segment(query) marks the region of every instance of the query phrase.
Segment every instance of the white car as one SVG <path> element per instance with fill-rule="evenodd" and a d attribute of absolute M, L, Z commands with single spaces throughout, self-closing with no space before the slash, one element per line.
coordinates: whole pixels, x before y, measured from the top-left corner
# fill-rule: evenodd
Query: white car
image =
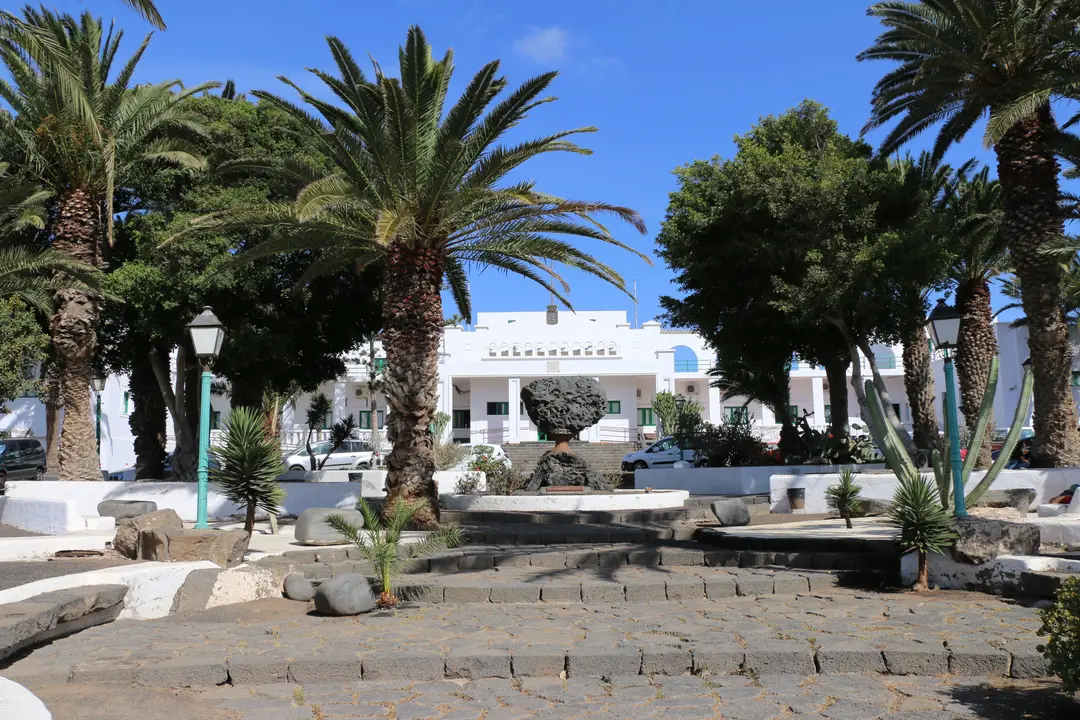
<path fill-rule="evenodd" d="M 350 440 L 345 442 L 332 453 L 328 457 L 322 469 L 371 469 L 375 464 L 374 460 L 375 454 L 368 443 L 356 440 Z M 310 471 L 310 458 L 304 446 L 296 449 L 294 453 L 285 458 L 285 465 L 289 471 Z M 331 444 L 328 440 L 312 444 L 312 449 L 317 467 L 330 449 Z"/>
<path fill-rule="evenodd" d="M 624 471 L 662 467 L 669 467 L 680 461 L 692 463 L 697 453 L 691 449 L 684 450 L 677 446 L 675 436 L 667 436 L 660 439 L 646 449 L 629 453 L 622 458 L 622 467 Z"/>

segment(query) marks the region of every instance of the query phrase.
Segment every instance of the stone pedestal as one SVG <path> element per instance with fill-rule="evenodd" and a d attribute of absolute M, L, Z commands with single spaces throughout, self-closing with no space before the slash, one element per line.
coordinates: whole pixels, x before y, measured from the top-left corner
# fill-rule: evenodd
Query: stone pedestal
<path fill-rule="evenodd" d="M 569 439 L 597 423 L 607 413 L 607 397 L 596 379 L 583 377 L 560 377 L 536 380 L 521 390 L 521 398 L 529 417 L 539 430 L 555 441 L 555 447 L 540 459 L 527 487 L 534 491 L 546 486 L 571 485 L 591 486 L 601 479 L 598 473 L 590 469 L 586 462 L 570 450 Z"/>
<path fill-rule="evenodd" d="M 978 565 L 989 563 L 1001 555 L 1035 555 L 1039 554 L 1040 538 L 1039 527 L 1034 524 L 968 516 L 964 518 L 955 518 L 953 528 L 959 536 L 951 550 L 953 558 L 960 562 Z"/>
<path fill-rule="evenodd" d="M 183 523 L 178 514 L 172 508 L 148 513 L 132 518 L 125 518 L 118 521 L 116 527 L 116 532 L 113 542 L 113 548 L 129 559 L 139 559 L 141 555 L 140 545 L 142 532 L 159 528 L 183 528 Z"/>

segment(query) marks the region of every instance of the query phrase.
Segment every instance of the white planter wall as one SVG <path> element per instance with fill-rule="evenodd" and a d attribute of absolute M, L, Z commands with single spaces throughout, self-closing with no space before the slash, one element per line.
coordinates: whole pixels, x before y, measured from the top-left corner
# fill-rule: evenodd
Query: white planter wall
<path fill-rule="evenodd" d="M 837 466 L 830 465 L 820 466 L 772 466 L 749 466 L 714 468 L 674 468 L 635 470 L 634 486 L 637 490 L 651 487 L 655 489 L 676 489 L 688 491 L 692 494 L 736 495 L 769 494 L 771 489 L 770 478 L 777 473 L 808 475 L 837 472 Z M 858 466 L 865 469 L 884 468 L 880 464 Z"/>
<path fill-rule="evenodd" d="M 173 508 L 184 521 L 195 521 L 197 514 L 197 484 L 178 482 L 128 482 L 8 481 L 5 499 L 16 498 L 66 500 L 83 522 L 82 530 L 87 528 L 85 518 L 97 518 L 97 504 L 106 500 L 146 500 L 155 502 L 159 510 Z M 282 514 L 298 515 L 305 509 L 316 507 L 353 508 L 361 497 L 383 498 L 386 471 L 362 471 L 362 482 L 286 482 L 281 484 L 285 491 Z M 207 504 L 209 517 L 222 519 L 243 512 L 242 508 L 228 500 L 214 484 L 210 484 Z M 442 472 L 435 475 L 440 492 L 451 493 L 462 472 Z M 52 532 L 65 532 L 61 529 Z"/>
<path fill-rule="evenodd" d="M 1033 488 L 1037 493 L 1033 506 L 1044 503 L 1075 483 L 1080 483 L 1080 467 L 1057 469 L 1025 470 L 1003 470 L 990 488 L 994 490 Z M 773 513 L 785 513 L 790 511 L 786 492 L 788 488 L 806 488 L 805 513 L 823 513 L 829 511 L 825 499 L 825 489 L 839 481 L 839 475 L 834 471 L 827 474 L 809 475 L 775 474 L 770 479 L 770 500 Z M 858 483 L 862 488 L 862 498 L 891 501 L 898 485 L 897 477 L 891 473 L 863 473 L 858 476 Z M 984 475 L 986 471 L 977 471 L 972 473 L 966 489 L 970 492 Z"/>

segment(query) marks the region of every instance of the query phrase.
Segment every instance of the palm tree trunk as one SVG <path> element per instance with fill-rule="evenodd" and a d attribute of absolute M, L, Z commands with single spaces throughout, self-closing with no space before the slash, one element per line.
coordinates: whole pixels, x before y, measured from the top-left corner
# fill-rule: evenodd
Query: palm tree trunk
<path fill-rule="evenodd" d="M 439 518 L 438 496 L 433 476 L 435 471 L 433 434 L 429 431 L 437 410 L 438 376 L 438 354 L 443 328 L 442 307 L 440 291 L 443 272 L 441 257 L 436 250 L 395 245 L 389 249 L 382 289 L 384 332 L 383 341 L 387 359 L 385 392 L 389 409 L 388 438 L 393 448 L 387 460 L 388 474 L 386 508 L 400 498 L 408 502 L 425 501 L 429 504 L 414 516 L 414 525 L 427 530 L 437 526 Z"/>
<path fill-rule="evenodd" d="M 957 351 L 954 360 L 960 388 L 960 408 L 969 431 L 974 434 L 980 408 L 987 385 L 987 377 L 993 357 L 998 354 L 998 344 L 994 332 L 990 288 L 985 279 L 961 284 L 957 289 L 957 305 L 963 312 Z M 987 469 L 992 465 L 991 447 L 994 424 L 993 412 L 991 410 L 981 447 L 968 450 L 978 452 L 975 469 Z"/>
<path fill-rule="evenodd" d="M 919 324 L 908 329 L 903 340 L 904 385 L 912 416 L 913 439 L 918 449 L 929 450 L 937 448 L 940 442 L 935 407 L 935 386 L 931 366 L 928 340 L 923 326 Z"/>
<path fill-rule="evenodd" d="M 1028 320 L 1029 341 L 1034 380 L 1034 445 L 1032 455 L 1032 467 L 1062 467 L 1080 464 L 1080 439 L 1078 435 L 1076 409 L 1070 386 L 1072 353 L 1069 345 L 1068 330 L 1061 308 L 1060 259 L 1041 252 L 1063 234 L 1063 217 L 1059 205 L 1058 161 L 1047 146 L 1045 134 L 1055 128 L 1048 104 L 1009 130 L 995 147 L 1004 205 L 1002 232 L 1009 249 L 1022 289 L 1022 305 Z"/>
<path fill-rule="evenodd" d="M 63 290 L 56 294 L 56 310 L 51 321 L 51 334 L 55 356 L 62 376 L 61 390 L 64 412 L 59 448 L 60 477 L 64 480 L 101 480 L 100 466 L 96 445 L 96 435 L 90 398 L 90 375 L 97 344 L 96 331 L 100 314 L 100 297 L 80 290 Z M 56 219 L 52 229 L 53 248 L 89 265 L 100 266 L 101 214 L 100 203 L 85 190 L 75 189 L 61 194 L 56 207 Z"/>
<path fill-rule="evenodd" d="M 850 364 L 850 360 L 845 353 L 844 357 L 828 360 L 824 364 L 827 380 L 829 384 L 829 399 L 831 416 L 829 432 L 837 439 L 848 436 L 848 402 L 847 369 Z"/>
<path fill-rule="evenodd" d="M 47 362 L 44 380 L 44 400 L 46 420 L 46 466 L 49 472 L 58 473 L 60 468 L 59 455 L 59 444 L 61 424 L 61 380 L 59 368 L 54 358 L 50 358 Z"/>
<path fill-rule="evenodd" d="M 929 588 L 928 575 L 928 557 L 926 551 L 918 550 L 918 575 L 915 587 L 916 590 L 925 590 Z"/>

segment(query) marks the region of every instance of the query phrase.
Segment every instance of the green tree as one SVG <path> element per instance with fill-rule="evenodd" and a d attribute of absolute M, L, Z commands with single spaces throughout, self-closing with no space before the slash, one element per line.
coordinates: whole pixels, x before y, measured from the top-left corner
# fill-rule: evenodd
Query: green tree
<path fill-rule="evenodd" d="M 310 253 L 283 254 L 253 266 L 241 267 L 232 262 L 236 254 L 271 237 L 270 229 L 239 227 L 163 245 L 164 240 L 189 225 L 191 219 L 205 213 L 279 200 L 296 194 L 295 182 L 275 178 L 239 176 L 217 172 L 226 162 L 246 155 L 306 156 L 315 164 L 319 159 L 311 145 L 291 131 L 292 118 L 268 104 L 206 96 L 185 100 L 186 110 L 199 119 L 207 134 L 197 141 L 207 162 L 206 170 L 138 173 L 132 181 L 132 191 L 119 195 L 118 206 L 127 212 L 117 230 L 107 288 L 125 302 L 107 306 L 101 329 L 103 352 L 112 370 L 129 373 L 136 410 L 129 419 L 136 439 L 137 477 L 161 477 L 167 409 L 172 420 L 183 473 L 193 472 L 197 432 L 198 366 L 191 353 L 185 326 L 205 305 L 211 305 L 229 332 L 214 372 L 228 381 L 232 406 L 260 406 L 266 394 L 292 397 L 345 373 L 343 355 L 380 328 L 380 312 L 375 292 L 380 278 L 376 270 L 342 277 L 321 277 L 297 287 L 313 262 Z M 169 383 L 169 354 L 175 347 L 182 360 L 176 385 Z"/>
<path fill-rule="evenodd" d="M 277 515 L 284 493 L 276 479 L 284 471 L 278 439 L 267 433 L 264 417 L 258 408 L 239 407 L 232 410 L 225 420 L 221 442 L 210 449 L 217 466 L 210 469 L 210 480 L 220 487 L 224 495 L 231 501 L 246 508 L 244 529 L 250 537 L 253 530 L 257 508 L 261 508 L 272 515 Z"/>
<path fill-rule="evenodd" d="M 736 397 L 743 398 L 746 403 L 755 401 L 770 409 L 781 426 L 779 448 L 783 457 L 795 455 L 799 448 L 799 439 L 794 417 L 790 414 L 790 372 L 792 357 L 789 348 L 781 345 L 778 352 L 769 344 L 752 342 L 738 346 L 727 344 L 721 346 L 718 353 L 717 365 L 708 373 L 716 378 L 711 384 L 720 390 L 722 400 L 726 401 Z"/>
<path fill-rule="evenodd" d="M 27 176 L 52 193 L 54 199 L 49 230 L 53 249 L 83 264 L 101 268 L 112 236 L 114 192 L 123 188 L 134 166 L 149 163 L 156 167 L 201 165 L 201 159 L 193 152 L 189 139 L 202 133 L 202 127 L 182 109 L 181 99 L 207 89 L 204 85 L 180 90 L 178 80 L 129 88 L 134 71 L 149 42 L 149 35 L 124 65 L 113 67 L 123 34 L 86 12 L 79 17 L 26 7 L 23 24 L 34 29 L 33 37 L 48 36 L 49 43 L 27 42 L 28 33 L 7 33 L 0 40 L 0 57 L 13 82 L 0 84 L 0 97 L 13 111 L 0 116 L 0 131 L 10 144 L 10 160 Z M 83 288 L 59 290 L 50 327 L 53 351 L 61 373 L 64 416 L 59 455 L 61 478 L 82 480 L 100 479 L 89 393 L 90 368 L 95 355 L 102 297 Z"/>
<path fill-rule="evenodd" d="M 1045 468 L 1080 464 L 1080 439 L 1076 432 L 1076 410 L 1070 387 L 1072 355 L 1061 307 L 1061 265 L 1042 251 L 1063 234 L 1063 215 L 1059 207 L 1059 167 L 1053 148 L 1061 134 L 1052 109 L 1053 100 L 1073 96 L 1077 57 L 1074 50 L 1080 40 L 1080 6 L 1070 0 L 967 0 L 963 2 L 886 2 L 873 5 L 868 13 L 881 21 L 885 29 L 872 46 L 860 54 L 859 60 L 886 60 L 900 63 L 879 81 L 873 95 L 873 111 L 867 130 L 895 122 L 880 149 L 889 154 L 927 128 L 939 126 L 932 154 L 940 159 L 951 144 L 960 141 L 982 117 L 989 115 L 983 142 L 996 152 L 1003 207 L 1000 229 L 1022 287 L 1035 380 L 1034 463 Z"/>
<path fill-rule="evenodd" d="M 507 176 L 532 158 L 552 152 L 589 153 L 566 138 L 593 128 L 570 130 L 509 146 L 498 143 L 533 110 L 552 99 L 541 96 L 557 75 L 549 72 L 530 80 L 495 102 L 507 85 L 496 60 L 483 67 L 466 86 L 460 98 L 447 109 L 447 95 L 453 69 L 451 52 L 436 61 L 421 29 L 412 26 L 399 56 L 400 78 L 387 77 L 377 64 L 369 80 L 340 39 L 328 38 L 337 74 L 313 70 L 339 102 L 323 101 L 286 81 L 321 118 L 274 94 L 257 90 L 256 97 L 291 114 L 334 166 L 327 174 L 291 158 L 236 163 L 236 168 L 302 177 L 307 183 L 292 203 L 255 207 L 247 212 L 212 215 L 192 230 L 238 225 L 276 228 L 278 236 L 246 252 L 247 262 L 283 252 L 311 251 L 319 254 L 304 280 L 322 274 L 349 274 L 376 265 L 385 269 L 380 290 L 384 325 L 382 338 L 388 361 L 385 377 L 389 411 L 388 501 L 425 499 L 430 506 L 414 517 L 419 526 L 432 527 L 438 522 L 432 438 L 428 429 L 437 409 L 437 363 L 443 325 L 441 288 L 446 281 L 461 315 L 472 317 L 466 274 L 470 265 L 496 268 L 534 280 L 565 303 L 568 286 L 547 261 L 571 266 L 625 290 L 624 280 L 611 267 L 555 236 L 564 235 L 630 248 L 613 237 L 594 217 L 609 212 L 644 232 L 644 224 L 634 211 L 606 203 L 562 199 L 539 191 L 532 181 L 508 181 Z"/>
<path fill-rule="evenodd" d="M 941 554 L 955 542 L 956 535 L 951 528 L 951 517 L 943 507 L 935 487 L 928 477 L 914 475 L 901 477 L 888 514 L 888 522 L 901 529 L 901 545 L 905 551 L 916 551 L 918 555 L 918 573 L 914 589 L 919 590 L 929 589 L 927 556 L 930 551 Z"/>
<path fill-rule="evenodd" d="M 36 394 L 39 389 L 36 371 L 45 358 L 48 339 L 34 313 L 18 298 L 0 297 L 0 394 L 0 413 L 7 412 L 6 403 L 23 396 Z"/>

